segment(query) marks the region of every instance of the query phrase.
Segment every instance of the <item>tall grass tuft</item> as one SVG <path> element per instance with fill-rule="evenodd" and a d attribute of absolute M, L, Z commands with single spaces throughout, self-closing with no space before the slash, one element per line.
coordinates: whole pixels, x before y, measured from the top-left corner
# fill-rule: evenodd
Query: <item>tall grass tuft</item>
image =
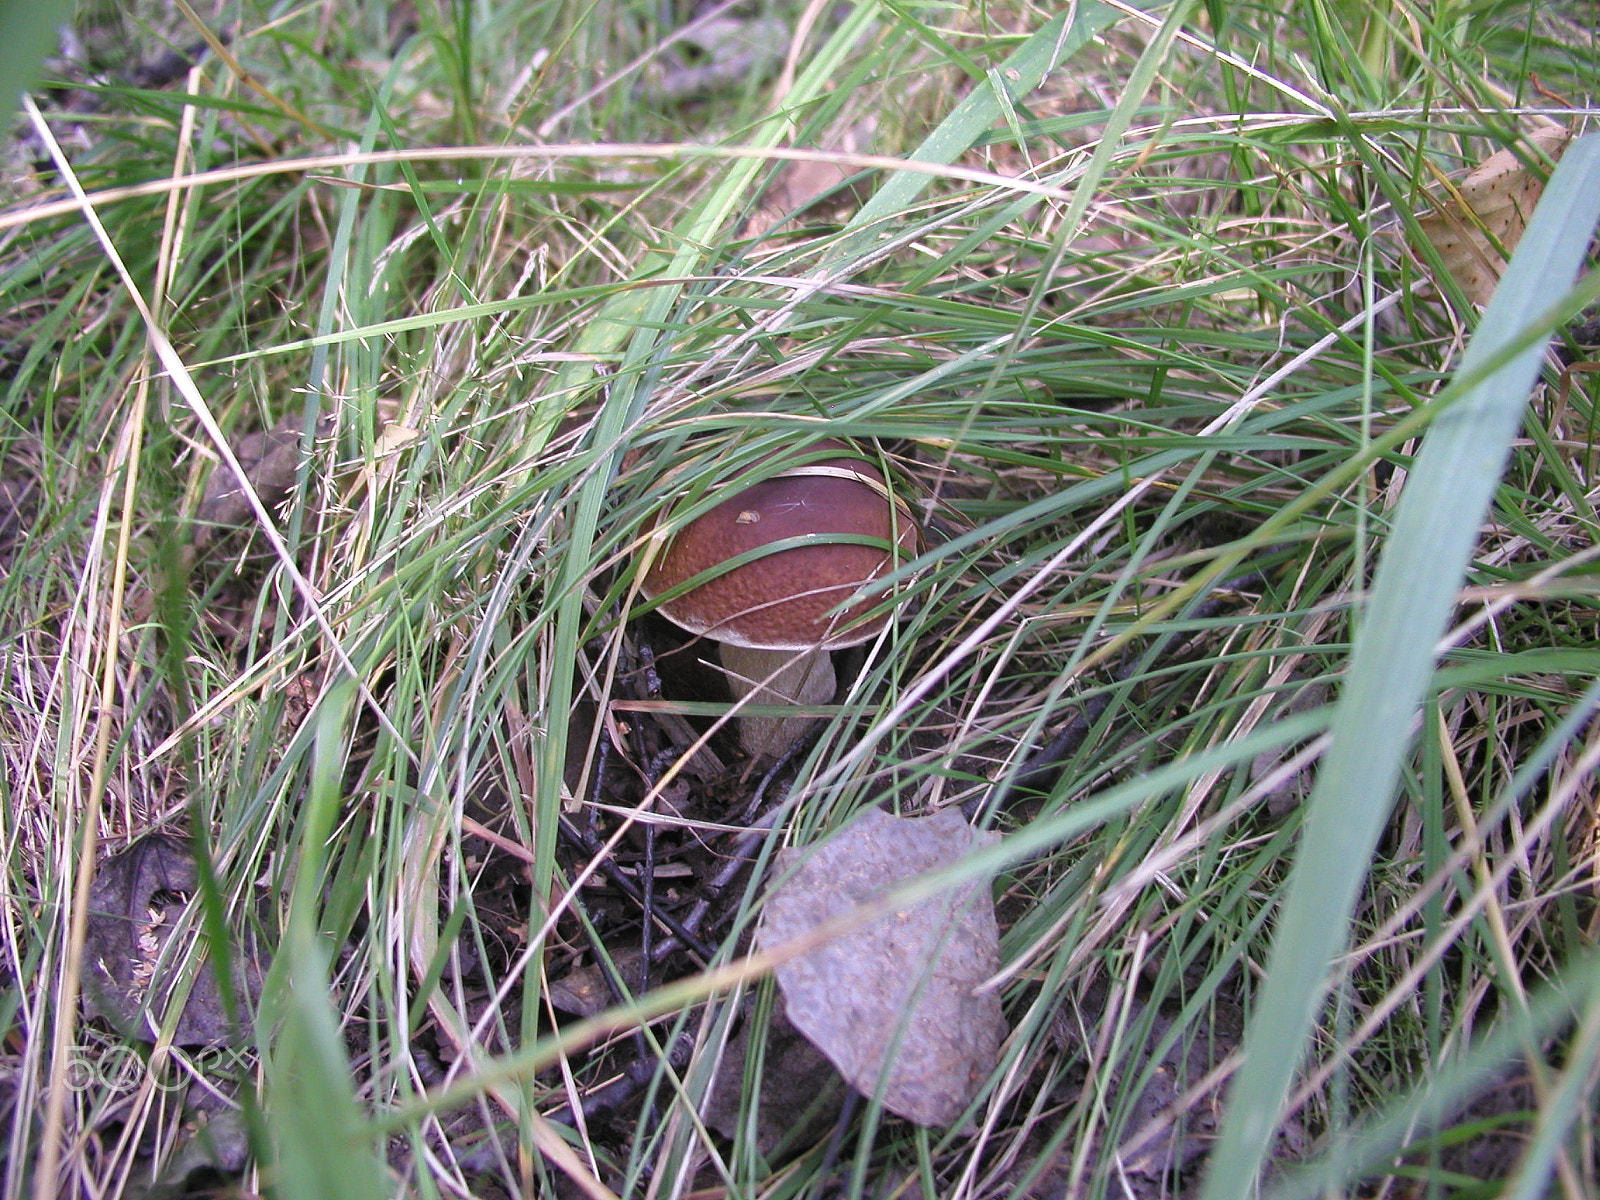
<path fill-rule="evenodd" d="M 1 1197 L 173 1193 L 212 1181 L 262 1195 L 930 1196 L 1597 1195 L 1595 892 L 1596 177 L 1594 32 L 1566 5 L 1477 4 L 808 6 L 374 4 L 84 7 L 11 137 L 0 222 L 0 836 L 6 882 L 0 934 Z M 1008 1041 L 959 1123 L 919 1130 L 870 1102 L 814 1128 L 769 1107 L 793 1074 L 769 957 L 751 946 L 775 849 L 826 840 L 872 804 L 910 815 L 954 805 L 1003 836 L 949 873 L 995 880 Z M 894 579 L 890 630 L 849 657 L 814 738 L 776 772 L 746 762 L 707 647 L 676 635 L 636 589 L 658 522 L 826 439 L 846 439 L 879 461 L 924 528 L 918 555 Z M 1426 216 L 1473 193 L 1469 172 L 1503 149 L 1519 210 L 1471 242 L 1510 262 L 1484 309 Z M 144 994 L 130 1023 L 100 1005 L 108 918 L 135 929 Z M 108 884 L 152 840 L 193 875 L 107 914 Z M 675 921 L 709 903 L 693 949 L 638 967 L 671 930 L 643 919 L 630 887 Z"/>

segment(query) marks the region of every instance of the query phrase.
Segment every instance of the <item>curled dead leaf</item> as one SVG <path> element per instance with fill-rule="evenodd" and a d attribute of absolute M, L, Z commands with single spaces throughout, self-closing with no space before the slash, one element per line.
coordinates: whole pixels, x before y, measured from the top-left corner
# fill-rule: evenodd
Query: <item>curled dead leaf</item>
<path fill-rule="evenodd" d="M 756 1145 L 769 1158 L 817 1139 L 832 1125 L 849 1091 L 833 1064 L 779 1011 L 774 1011 L 765 1029 L 761 1058 L 764 1067 L 756 1114 Z M 722 1057 L 715 1083 L 701 1112 L 707 1126 L 731 1139 L 738 1137 L 746 1120 L 745 1072 L 755 1031 L 753 1017 L 747 1016 Z"/>
<path fill-rule="evenodd" d="M 1434 247 L 1446 271 L 1474 303 L 1486 306 L 1544 188 L 1545 171 L 1528 166 L 1543 157 L 1557 161 L 1573 135 L 1567 128 L 1552 123 L 1536 129 L 1526 138 L 1532 150 L 1503 149 L 1490 156 L 1456 185 L 1440 190 L 1433 211 L 1418 218 L 1422 236 Z"/>
<path fill-rule="evenodd" d="M 609 980 L 619 978 L 637 983 L 644 961 L 642 951 L 635 946 L 613 951 L 611 964 L 593 963 L 572 969 L 566 975 L 550 984 L 548 991 L 550 1002 L 559 1011 L 587 1017 L 596 1015 L 615 1002 L 616 993 Z"/>
<path fill-rule="evenodd" d="M 703 96 L 768 73 L 780 63 L 791 33 L 787 22 L 777 17 L 723 17 L 699 23 L 690 31 L 686 32 L 662 59 L 665 69 L 644 84 L 644 94 L 656 103 L 681 101 Z"/>

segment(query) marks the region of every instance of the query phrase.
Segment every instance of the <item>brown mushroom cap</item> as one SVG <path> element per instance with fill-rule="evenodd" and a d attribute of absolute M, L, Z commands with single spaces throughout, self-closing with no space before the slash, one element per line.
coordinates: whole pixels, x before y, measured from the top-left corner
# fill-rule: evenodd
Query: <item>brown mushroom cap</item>
<path fill-rule="evenodd" d="M 859 618 L 883 601 L 881 596 L 834 611 L 864 584 L 889 573 L 915 550 L 919 533 L 904 503 L 891 502 L 882 473 L 858 457 L 837 457 L 787 470 L 744 488 L 683 528 L 657 553 L 640 585 L 646 598 L 654 598 L 747 553 L 795 537 L 815 538 L 815 542 L 765 554 L 733 567 L 660 604 L 660 612 L 682 628 L 727 644 L 759 649 L 802 650 L 851 646 L 869 640 L 885 626 L 886 616 L 865 622 Z M 876 538 L 878 546 L 830 539 L 841 537 Z M 848 450 L 841 442 L 823 441 L 815 450 Z"/>

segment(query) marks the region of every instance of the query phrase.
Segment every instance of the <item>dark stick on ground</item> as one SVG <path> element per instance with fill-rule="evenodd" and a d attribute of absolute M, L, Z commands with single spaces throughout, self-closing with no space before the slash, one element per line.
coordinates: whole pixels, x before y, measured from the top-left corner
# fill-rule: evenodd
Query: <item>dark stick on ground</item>
<path fill-rule="evenodd" d="M 711 909 L 741 872 L 749 866 L 759 848 L 779 820 L 790 808 L 791 797 L 786 795 L 737 837 L 722 866 L 701 888 L 702 894 L 683 921 L 684 927 L 697 934 Z M 769 787 L 789 761 L 792 750 L 770 769 L 754 792 L 745 813 L 753 812 L 759 805 Z M 678 948 L 671 939 L 665 939 L 655 951 L 658 960 Z"/>
<path fill-rule="evenodd" d="M 582 1098 L 580 1107 L 586 1121 L 609 1115 L 619 1109 L 645 1088 L 661 1065 L 660 1057 L 652 1054 L 648 1057 L 636 1059 L 625 1066 L 619 1076 Z M 673 1070 L 682 1070 L 689 1063 L 696 1041 L 691 1034 L 681 1034 L 668 1046 L 665 1058 Z M 569 1106 L 564 1105 L 546 1115 L 548 1120 L 569 1125 L 575 1115 Z"/>
<path fill-rule="evenodd" d="M 662 943 L 674 950 L 686 946 L 704 961 L 709 961 L 715 952 L 696 936 L 692 930 L 673 916 L 659 908 L 647 907 L 645 897 L 638 884 L 607 857 L 600 858 L 602 847 L 595 838 L 584 833 L 563 815 L 560 826 L 561 832 L 593 859 L 599 858 L 597 869 L 609 883 L 640 907 L 647 922 L 656 921 L 674 936 Z M 665 956 L 658 945 L 656 955 L 658 960 Z"/>

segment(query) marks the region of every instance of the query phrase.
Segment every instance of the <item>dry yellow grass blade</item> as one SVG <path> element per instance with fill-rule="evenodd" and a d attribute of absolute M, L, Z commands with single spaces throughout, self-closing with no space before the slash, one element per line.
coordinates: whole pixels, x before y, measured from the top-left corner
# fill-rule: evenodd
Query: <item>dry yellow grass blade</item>
<path fill-rule="evenodd" d="M 1438 253 L 1447 272 L 1475 305 L 1486 305 L 1505 267 L 1507 257 L 1515 248 L 1544 186 L 1544 172 L 1529 169 L 1529 160 L 1540 156 L 1557 161 L 1573 135 L 1567 127 L 1548 121 L 1526 136 L 1535 154 L 1520 154 L 1509 148 L 1494 152 L 1458 184 L 1444 183 L 1433 211 L 1420 218 L 1421 233 Z"/>

